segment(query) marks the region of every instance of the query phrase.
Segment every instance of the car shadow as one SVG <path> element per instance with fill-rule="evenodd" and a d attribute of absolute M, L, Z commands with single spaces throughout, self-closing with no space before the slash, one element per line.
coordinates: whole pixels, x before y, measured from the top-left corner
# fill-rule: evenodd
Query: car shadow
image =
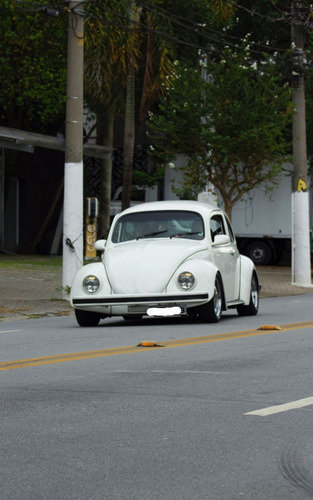
<path fill-rule="evenodd" d="M 120 319 L 116 318 L 116 320 L 111 318 L 109 322 L 105 319 L 101 320 L 97 327 L 100 328 L 105 326 L 107 328 L 113 328 L 120 327 L 124 328 L 128 326 L 136 326 L 140 327 L 145 326 L 161 326 L 178 325 L 182 324 L 187 325 L 195 324 L 210 325 L 217 324 L 215 323 L 203 323 L 200 319 L 189 316 L 179 317 L 181 316 L 173 317 L 166 317 L 162 318 L 148 317 L 146 316 L 141 319 Z M 228 312 L 221 316 L 220 322 L 226 322 L 238 317 L 237 313 L 228 311 Z"/>

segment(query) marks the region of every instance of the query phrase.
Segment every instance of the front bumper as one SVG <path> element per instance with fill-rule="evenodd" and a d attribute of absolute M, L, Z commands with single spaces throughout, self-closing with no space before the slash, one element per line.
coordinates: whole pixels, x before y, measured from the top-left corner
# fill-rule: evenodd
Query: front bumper
<path fill-rule="evenodd" d="M 122 294 L 103 297 L 73 297 L 71 302 L 73 307 L 78 309 L 87 310 L 104 314 L 110 316 L 128 314 L 147 314 L 148 309 L 153 308 L 157 308 L 180 307 L 182 312 L 187 310 L 187 308 L 199 306 L 209 301 L 209 295 L 206 291 L 202 293 L 187 293 L 177 294 L 137 295 L 127 296 Z"/>

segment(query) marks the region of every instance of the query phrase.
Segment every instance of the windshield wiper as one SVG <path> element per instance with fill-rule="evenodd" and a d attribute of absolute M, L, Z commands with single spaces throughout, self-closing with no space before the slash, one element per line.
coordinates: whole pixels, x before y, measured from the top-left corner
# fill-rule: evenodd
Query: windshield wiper
<path fill-rule="evenodd" d="M 198 234 L 202 231 L 195 231 L 197 232 L 192 232 L 176 233 L 171 235 L 170 238 L 177 237 L 191 236 L 192 235 Z"/>
<path fill-rule="evenodd" d="M 138 236 L 136 239 L 137 240 L 149 237 L 154 236 L 165 233 L 168 231 L 166 230 L 161 230 L 163 231 L 158 231 L 150 233 L 143 235 Z"/>

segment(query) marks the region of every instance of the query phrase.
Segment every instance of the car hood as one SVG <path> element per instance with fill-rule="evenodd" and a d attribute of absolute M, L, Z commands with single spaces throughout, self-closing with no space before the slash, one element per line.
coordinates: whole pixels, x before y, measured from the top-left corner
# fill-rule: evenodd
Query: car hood
<path fill-rule="evenodd" d="M 207 249 L 207 244 L 197 241 L 196 243 L 190 240 L 176 239 L 163 240 L 161 244 L 159 240 L 136 240 L 118 245 L 113 248 L 107 249 L 104 254 L 104 263 L 109 280 L 112 287 L 113 293 L 119 294 L 123 293 L 132 294 L 163 292 L 169 280 L 174 272 L 181 263 L 196 253 Z"/>

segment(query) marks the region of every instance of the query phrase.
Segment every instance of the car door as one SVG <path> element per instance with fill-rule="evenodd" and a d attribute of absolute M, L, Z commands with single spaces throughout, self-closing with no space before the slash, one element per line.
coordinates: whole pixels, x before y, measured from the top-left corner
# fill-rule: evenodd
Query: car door
<path fill-rule="evenodd" d="M 210 221 L 210 229 L 212 245 L 212 252 L 213 260 L 220 271 L 223 280 L 225 296 L 227 302 L 233 301 L 239 299 L 240 269 L 240 257 L 231 225 L 227 217 L 221 213 L 216 213 L 211 216 Z M 228 243 L 217 244 L 217 240 L 214 238 L 219 235 L 227 235 L 229 239 Z"/>

